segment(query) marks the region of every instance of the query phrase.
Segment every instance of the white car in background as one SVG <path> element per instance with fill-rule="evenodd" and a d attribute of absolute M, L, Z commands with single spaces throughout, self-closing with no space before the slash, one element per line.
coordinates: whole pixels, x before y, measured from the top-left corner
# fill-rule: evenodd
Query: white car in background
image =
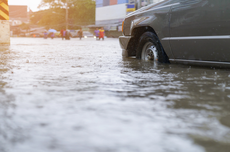
<path fill-rule="evenodd" d="M 88 31 L 83 31 L 83 37 L 86 38 L 96 38 L 93 34 Z"/>

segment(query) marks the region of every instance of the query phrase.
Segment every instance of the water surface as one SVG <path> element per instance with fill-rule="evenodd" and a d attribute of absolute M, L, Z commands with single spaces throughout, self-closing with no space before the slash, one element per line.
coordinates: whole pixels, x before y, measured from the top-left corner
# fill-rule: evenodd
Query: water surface
<path fill-rule="evenodd" d="M 121 57 L 121 50 L 117 39 L 107 39 L 103 41 L 98 41 L 91 39 L 63 41 L 60 39 L 48 40 L 37 38 L 11 38 L 11 47 L 0 47 L 0 152 L 7 152 L 100 152 L 205 152 L 228 152 L 230 148 L 230 71 L 226 69 L 216 69 L 170 64 L 160 64 L 156 65 L 151 62 L 144 62 L 134 59 Z"/>

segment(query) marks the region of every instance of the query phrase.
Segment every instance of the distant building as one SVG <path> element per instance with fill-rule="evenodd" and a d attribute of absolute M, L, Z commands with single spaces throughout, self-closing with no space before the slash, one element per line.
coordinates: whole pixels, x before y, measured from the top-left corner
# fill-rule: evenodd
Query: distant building
<path fill-rule="evenodd" d="M 98 28 L 103 27 L 104 27 L 106 36 L 111 37 L 118 37 L 122 35 L 122 22 L 126 16 L 128 14 L 140 8 L 149 4 L 155 3 L 161 1 L 163 0 L 160 0 L 113 0 L 96 0 L 96 12 L 95 21 L 96 19 L 95 25 L 92 25 L 88 26 L 93 32 L 96 27 Z"/>
<path fill-rule="evenodd" d="M 17 35 L 18 36 L 25 36 L 25 32 L 26 33 L 28 32 L 30 27 L 28 25 L 28 29 L 26 30 L 25 28 L 24 31 L 21 27 L 20 28 L 21 24 L 26 23 L 26 24 L 30 23 L 30 14 L 33 12 L 25 5 L 9 5 L 9 20 L 10 24 L 11 36 Z"/>
<path fill-rule="evenodd" d="M 96 0 L 96 26 L 104 26 L 107 31 L 114 30 L 121 30 L 121 28 L 119 26 L 128 13 L 132 12 L 139 8 L 143 6 L 145 6 L 151 3 L 159 2 L 161 0 L 142 0 L 140 3 L 139 0 Z"/>
<path fill-rule="evenodd" d="M 23 23 L 29 23 L 30 19 L 30 13 L 33 11 L 29 10 L 31 11 L 28 11 L 28 7 L 25 5 L 9 5 L 9 12 L 10 22 L 11 26 L 17 26 L 22 24 Z"/>

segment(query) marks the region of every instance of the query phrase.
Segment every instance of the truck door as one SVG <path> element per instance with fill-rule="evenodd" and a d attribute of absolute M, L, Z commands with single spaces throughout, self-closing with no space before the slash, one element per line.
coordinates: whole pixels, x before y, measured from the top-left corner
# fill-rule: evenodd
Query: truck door
<path fill-rule="evenodd" d="M 179 0 L 179 5 L 171 6 L 170 31 L 170 45 L 173 53 L 176 59 L 197 60 L 216 61 L 230 61 L 230 1 L 228 0 Z"/>

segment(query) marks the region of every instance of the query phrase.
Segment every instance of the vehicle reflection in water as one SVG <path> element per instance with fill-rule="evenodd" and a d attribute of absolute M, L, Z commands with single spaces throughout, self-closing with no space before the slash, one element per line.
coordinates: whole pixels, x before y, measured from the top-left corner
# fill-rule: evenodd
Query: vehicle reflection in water
<path fill-rule="evenodd" d="M 204 147 L 208 151 L 220 151 L 227 152 L 230 147 L 230 85 L 229 76 L 230 78 L 229 70 L 214 69 L 202 67 L 194 67 L 183 65 L 175 65 L 159 64 L 154 66 L 152 62 L 123 58 L 124 69 L 121 71 L 129 77 L 127 84 L 131 86 L 137 86 L 135 87 L 130 87 L 124 96 L 124 98 L 140 98 L 147 99 L 155 104 L 155 101 L 162 102 L 165 104 L 170 112 L 170 116 L 168 116 L 168 124 L 172 119 L 174 122 L 179 119 L 180 123 L 175 123 L 175 126 L 168 130 L 167 131 L 172 134 L 181 134 L 185 133 L 197 143 Z"/>

